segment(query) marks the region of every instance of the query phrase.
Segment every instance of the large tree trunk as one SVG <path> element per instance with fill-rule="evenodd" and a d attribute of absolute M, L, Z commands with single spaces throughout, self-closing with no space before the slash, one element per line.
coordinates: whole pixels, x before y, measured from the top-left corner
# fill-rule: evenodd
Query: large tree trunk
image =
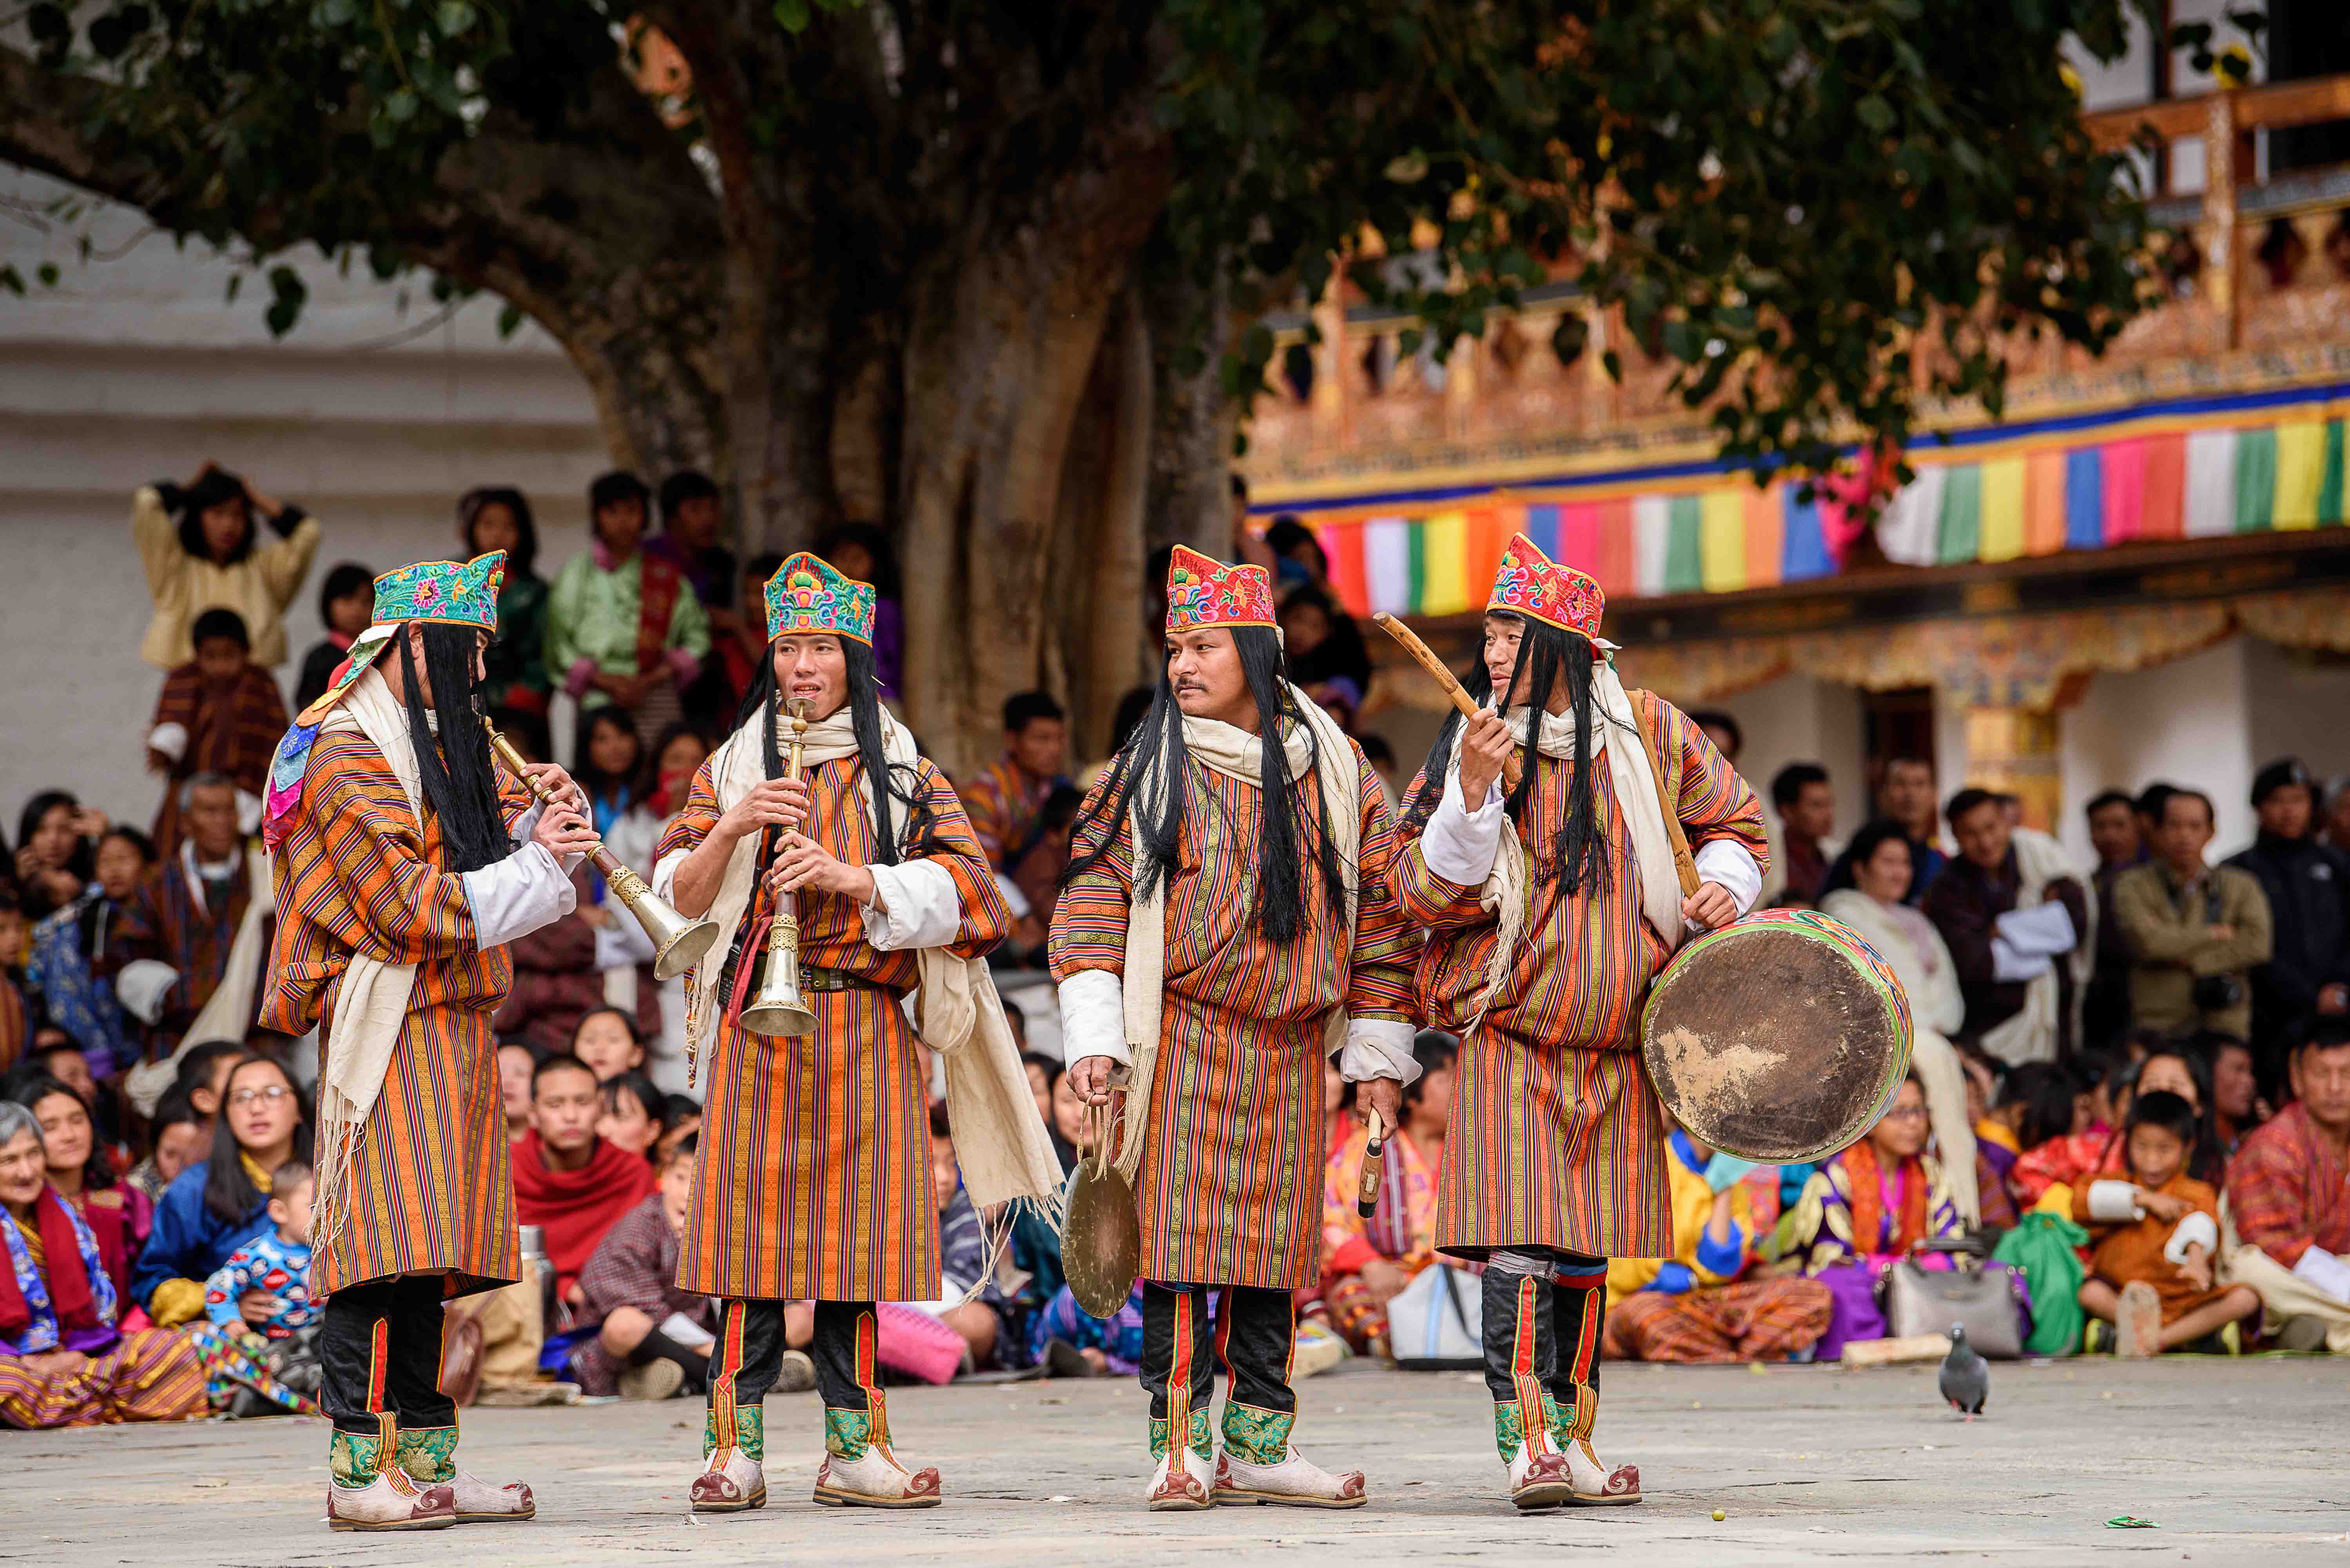
<path fill-rule="evenodd" d="M 1105 329 L 1066 460 L 1047 570 L 1048 604 L 1063 608 L 1055 640 L 1046 648 L 1048 687 L 1063 697 L 1070 712 L 1072 749 L 1081 758 L 1107 754 L 1117 705 L 1128 691 L 1155 676 L 1145 641 L 1144 527 L 1149 498 L 1153 392 L 1149 337 L 1138 291 L 1130 286 L 1119 296 Z"/>
<path fill-rule="evenodd" d="M 1232 542 L 1230 479 L 1237 412 L 1223 389 L 1222 363 L 1233 340 L 1233 313 L 1227 271 L 1219 260 L 1212 284 L 1204 286 L 1169 265 L 1148 268 L 1142 293 L 1150 337 L 1155 388 L 1146 536 L 1152 550 L 1179 543 L 1222 559 L 1230 558 Z"/>

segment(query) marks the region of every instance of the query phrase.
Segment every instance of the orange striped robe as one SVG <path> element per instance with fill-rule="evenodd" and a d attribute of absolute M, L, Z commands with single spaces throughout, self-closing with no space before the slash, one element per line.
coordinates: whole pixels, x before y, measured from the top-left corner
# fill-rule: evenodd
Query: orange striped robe
<path fill-rule="evenodd" d="M 1439 1249 L 1476 1257 L 1494 1248 L 1550 1247 L 1605 1257 L 1669 1256 L 1672 1238 L 1664 1127 L 1638 1054 L 1638 1014 L 1652 977 L 1669 955 L 1661 938 L 1640 918 L 1638 874 L 1609 779 L 1615 737 L 1592 766 L 1593 794 L 1607 834 L 1606 874 L 1598 888 L 1565 896 L 1547 870 L 1558 825 L 1564 821 L 1572 763 L 1523 753 L 1535 772 L 1525 826 L 1516 828 L 1538 869 L 1521 951 L 1477 1030 L 1464 1036 L 1455 1075 L 1451 1127 L 1440 1181 L 1436 1236 Z M 1494 917 L 1479 909 L 1479 888 L 1451 882 L 1429 871 L 1415 825 L 1399 827 L 1395 891 L 1407 915 L 1432 930 L 1415 979 L 1431 1026 L 1461 1033 L 1471 1019 L 1498 935 Z M 1665 762 L 1664 784 L 1694 848 L 1719 838 L 1739 842 L 1767 869 L 1767 847 L 1759 800 L 1697 727 L 1674 707 L 1642 692 L 1632 699 Z M 1406 798 L 1416 802 L 1428 783 L 1424 772 Z"/>
<path fill-rule="evenodd" d="M 898 998 L 919 981 L 914 950 L 882 952 L 867 941 L 858 903 L 842 895 L 803 889 L 795 895 L 802 965 L 847 971 L 889 988 L 806 993 L 818 1023 L 810 1037 L 772 1040 L 742 1029 L 731 1001 L 699 1063 L 705 1100 L 677 1285 L 687 1292 L 721 1298 L 920 1301 L 937 1298 L 941 1287 L 937 1210 L 930 1178 L 926 1061 Z M 1009 930 L 1010 914 L 953 789 L 926 758 L 918 764 L 920 793 L 936 816 L 934 835 L 962 900 L 962 922 L 951 951 L 962 958 L 983 958 Z M 808 769 L 814 818 L 807 834 L 847 865 L 870 864 L 878 857 L 857 758 L 840 758 Z M 700 846 L 722 815 L 707 763 L 659 846 L 659 858 Z M 737 937 L 742 951 L 763 940 L 773 901 L 763 882 Z M 902 832 L 903 802 L 891 814 Z"/>
<path fill-rule="evenodd" d="M 1143 1277 L 1162 1282 L 1294 1289 L 1319 1279 L 1323 1174 L 1328 1130 L 1323 1098 L 1324 1019 L 1336 1007 L 1357 1018 L 1409 1021 L 1409 961 L 1418 943 L 1388 888 L 1394 830 L 1376 774 L 1355 747 L 1361 803 L 1358 917 L 1350 950 L 1341 919 L 1326 904 L 1318 870 L 1308 873 L 1305 927 L 1289 945 L 1271 943 L 1254 927 L 1262 791 L 1197 764 L 1191 766 L 1176 870 L 1168 886 L 1161 1036 L 1138 1188 Z M 1122 823 L 1110 856 L 1066 885 L 1056 908 L 1050 936 L 1055 981 L 1092 969 L 1122 974 L 1134 860 Z M 1302 845 L 1315 845 L 1323 807 L 1316 780 L 1295 784 Z M 1108 833 L 1089 799 L 1072 859 L 1090 854 Z"/>
<path fill-rule="evenodd" d="M 519 1278 L 518 1240 L 491 1018 L 513 981 L 504 948 L 481 949 L 459 876 L 442 869 L 440 824 L 428 809 L 420 833 L 398 781 L 378 748 L 360 733 L 320 733 L 307 761 L 301 798 L 286 838 L 272 859 L 277 920 L 260 1025 L 296 1035 L 318 1026 L 322 1063 L 335 1048 L 330 1024 L 340 979 L 355 953 L 417 966 L 413 993 L 379 1098 L 353 1150 L 350 1223 L 313 1255 L 312 1288 L 319 1296 L 370 1280 L 411 1273 L 450 1273 L 456 1294 L 494 1287 Z M 514 779 L 500 775 L 510 826 L 534 804 Z"/>

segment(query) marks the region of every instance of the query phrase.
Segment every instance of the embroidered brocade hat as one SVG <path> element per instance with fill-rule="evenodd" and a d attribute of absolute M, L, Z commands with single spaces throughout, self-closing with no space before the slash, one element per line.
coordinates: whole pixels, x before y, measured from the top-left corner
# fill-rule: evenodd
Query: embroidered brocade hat
<path fill-rule="evenodd" d="M 1599 635 L 1605 603 L 1601 588 L 1593 577 L 1569 566 L 1554 562 L 1524 534 L 1513 535 L 1503 555 L 1486 608 L 1488 613 L 1504 611 L 1523 615 L 1586 639 L 1598 653 L 1607 649 Z"/>
<path fill-rule="evenodd" d="M 1179 545 L 1172 551 L 1167 586 L 1166 634 L 1220 628 L 1275 627 L 1277 622 L 1270 574 L 1263 567 L 1243 564 L 1228 566 Z"/>
<path fill-rule="evenodd" d="M 818 556 L 802 551 L 785 560 L 769 580 L 764 592 L 769 640 L 784 636 L 832 633 L 870 645 L 878 596 L 873 586 L 850 579 Z"/>

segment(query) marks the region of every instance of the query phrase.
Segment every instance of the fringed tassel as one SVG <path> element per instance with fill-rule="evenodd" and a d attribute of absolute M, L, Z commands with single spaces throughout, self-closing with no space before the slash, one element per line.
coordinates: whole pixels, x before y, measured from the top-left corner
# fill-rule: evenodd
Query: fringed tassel
<path fill-rule="evenodd" d="M 367 1127 L 366 1122 L 356 1117 L 353 1104 L 331 1085 L 320 1085 L 319 1120 L 315 1149 L 316 1182 L 311 1241 L 313 1277 L 349 1228 L 352 1173 Z"/>

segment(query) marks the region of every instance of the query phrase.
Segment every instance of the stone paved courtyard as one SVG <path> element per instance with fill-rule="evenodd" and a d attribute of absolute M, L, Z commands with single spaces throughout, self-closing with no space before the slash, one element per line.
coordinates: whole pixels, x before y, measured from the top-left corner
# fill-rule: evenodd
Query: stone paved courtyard
<path fill-rule="evenodd" d="M 324 1430 L 291 1420 L 0 1436 L 0 1562 L 80 1568 L 99 1564 L 514 1564 L 931 1563 L 1071 1564 L 1284 1560 L 1300 1564 L 1623 1559 L 1648 1565 L 1870 1563 L 1919 1558 L 2075 1563 L 2090 1558 L 2350 1566 L 2350 1359 L 2220 1360 L 2000 1366 L 1987 1418 L 1964 1424 L 1935 1400 L 1932 1369 L 1607 1367 L 1602 1449 L 1642 1465 L 1646 1503 L 1519 1518 L 1501 1501 L 1484 1394 L 1468 1374 L 1398 1374 L 1354 1365 L 1304 1385 L 1301 1442 L 1317 1459 L 1367 1469 L 1372 1504 L 1343 1515 L 1253 1509 L 1155 1518 L 1142 1511 L 1142 1397 L 1125 1381 L 1046 1383 L 894 1392 L 890 1413 L 901 1452 L 943 1469 L 948 1504 L 914 1514 L 840 1513 L 806 1501 L 821 1444 L 813 1396 L 769 1399 L 770 1478 L 776 1501 L 762 1512 L 696 1524 L 684 1511 L 701 1420 L 694 1403 L 468 1412 L 464 1457 L 488 1476 L 529 1480 L 542 1510 L 538 1522 L 400 1537 L 332 1536 L 323 1525 Z M 2157 1520 L 2158 1530 L 2106 1529 L 2122 1513 Z"/>

